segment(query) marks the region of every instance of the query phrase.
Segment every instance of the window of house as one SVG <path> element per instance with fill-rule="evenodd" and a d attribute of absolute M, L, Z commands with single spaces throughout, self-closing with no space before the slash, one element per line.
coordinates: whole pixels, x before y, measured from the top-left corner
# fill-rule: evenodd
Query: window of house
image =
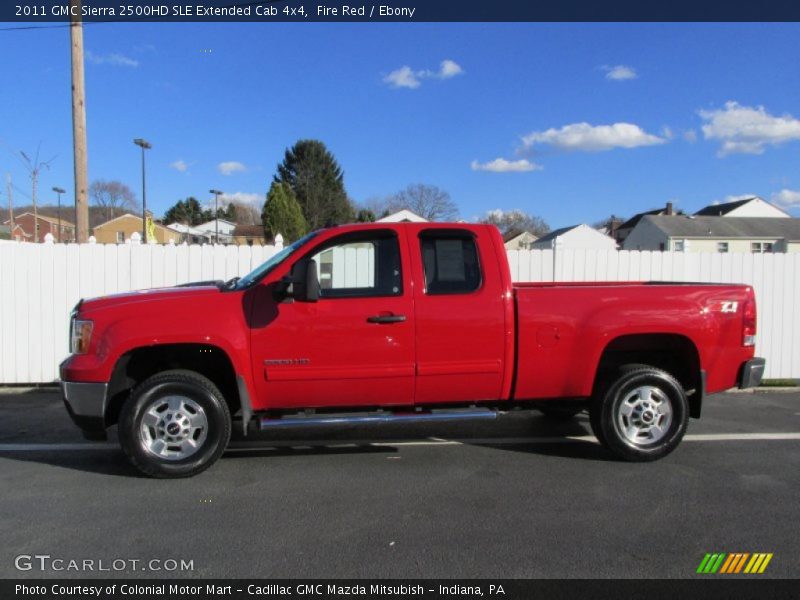
<path fill-rule="evenodd" d="M 728 242 L 718 242 L 717 245 L 717 251 L 720 253 L 728 253 L 729 249 L 729 245 Z"/>
<path fill-rule="evenodd" d="M 421 249 L 425 274 L 426 294 L 430 295 L 467 293 L 477 290 L 481 285 L 482 277 L 475 238 L 470 234 L 462 231 L 428 230 L 420 234 Z"/>
<path fill-rule="evenodd" d="M 773 243 L 763 243 L 762 247 L 764 253 L 772 253 L 773 251 Z"/>
<path fill-rule="evenodd" d="M 125 241 L 125 232 L 123 231 L 117 231 L 116 234 L 116 239 L 117 243 L 124 243 Z"/>
<path fill-rule="evenodd" d="M 684 252 L 685 250 L 685 240 L 675 240 L 673 243 L 673 250 L 676 252 Z"/>
<path fill-rule="evenodd" d="M 665 249 L 665 243 L 661 242 L 663 243 L 659 243 L 659 250 L 663 252 Z"/>
<path fill-rule="evenodd" d="M 773 243 L 767 243 L 753 242 L 751 245 L 751 249 L 752 253 L 773 253 Z"/>
<path fill-rule="evenodd" d="M 348 234 L 331 240 L 322 247 L 315 250 L 310 257 L 317 262 L 321 298 L 339 298 L 385 296 L 398 296 L 403 294 L 401 263 L 398 239 L 394 231 L 370 231 L 356 234 Z"/>

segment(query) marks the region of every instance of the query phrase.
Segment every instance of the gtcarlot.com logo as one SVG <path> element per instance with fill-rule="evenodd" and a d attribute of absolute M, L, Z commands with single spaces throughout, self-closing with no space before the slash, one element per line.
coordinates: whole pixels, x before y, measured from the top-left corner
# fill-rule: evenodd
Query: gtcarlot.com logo
<path fill-rule="evenodd" d="M 707 553 L 698 567 L 696 572 L 700 574 L 760 574 L 764 573 L 773 556 L 773 553 Z"/>

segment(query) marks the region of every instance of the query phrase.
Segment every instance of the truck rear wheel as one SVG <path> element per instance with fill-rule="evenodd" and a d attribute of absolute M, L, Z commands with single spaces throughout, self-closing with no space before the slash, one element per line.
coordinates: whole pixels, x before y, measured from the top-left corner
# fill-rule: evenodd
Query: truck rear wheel
<path fill-rule="evenodd" d="M 593 400 L 590 410 L 590 418 L 593 431 L 600 442 L 620 458 L 630 461 L 652 461 L 667 455 L 679 444 L 686 431 L 688 423 L 688 404 L 685 393 L 680 383 L 666 371 L 646 365 L 628 365 L 619 369 L 615 377 Z"/>
<path fill-rule="evenodd" d="M 224 397 L 210 380 L 195 372 L 184 370 L 171 370 L 154 375 L 135 388 L 121 411 L 118 430 L 121 447 L 131 463 L 141 472 L 149 476 L 161 478 L 189 477 L 199 473 L 213 464 L 225 450 L 231 434 L 231 416 Z"/>

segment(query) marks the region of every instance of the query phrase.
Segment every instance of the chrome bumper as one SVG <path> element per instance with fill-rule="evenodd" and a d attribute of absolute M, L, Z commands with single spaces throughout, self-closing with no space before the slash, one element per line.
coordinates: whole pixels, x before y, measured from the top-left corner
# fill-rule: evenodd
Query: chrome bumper
<path fill-rule="evenodd" d="M 61 381 L 61 387 L 63 400 L 70 415 L 74 422 L 83 430 L 85 435 L 91 435 L 94 439 L 97 435 L 105 432 L 105 417 L 108 383 L 90 383 Z"/>

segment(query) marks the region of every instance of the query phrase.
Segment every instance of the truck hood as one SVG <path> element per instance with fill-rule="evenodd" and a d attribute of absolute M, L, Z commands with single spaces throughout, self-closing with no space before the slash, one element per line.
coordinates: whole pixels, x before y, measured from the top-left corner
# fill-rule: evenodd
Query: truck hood
<path fill-rule="evenodd" d="M 92 312 L 109 308 L 115 308 L 125 305 L 144 303 L 150 303 L 163 301 L 180 300 L 189 301 L 205 296 L 210 296 L 222 293 L 218 286 L 209 283 L 208 285 L 195 285 L 183 287 L 153 288 L 86 299 L 80 305 L 80 313 Z"/>

